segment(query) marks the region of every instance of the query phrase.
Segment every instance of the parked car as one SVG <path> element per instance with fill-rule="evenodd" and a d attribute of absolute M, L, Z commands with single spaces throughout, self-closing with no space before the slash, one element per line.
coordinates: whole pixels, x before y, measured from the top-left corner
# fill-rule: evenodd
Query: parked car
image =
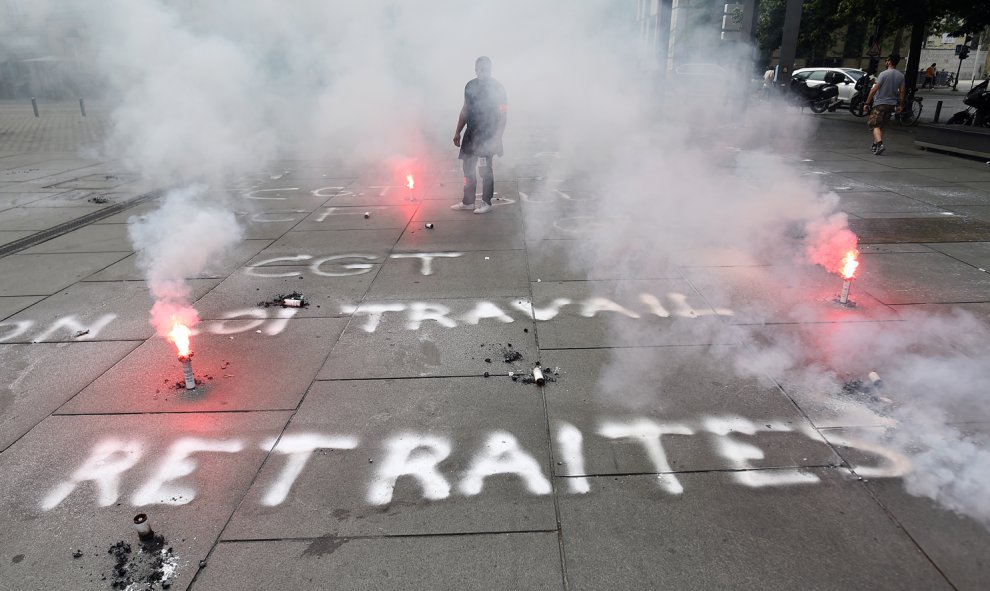
<path fill-rule="evenodd" d="M 864 71 L 852 68 L 835 68 L 814 67 L 810 68 L 803 68 L 796 70 L 792 73 L 792 79 L 796 78 L 805 81 L 809 87 L 819 86 L 825 84 L 825 75 L 829 72 L 837 72 L 843 74 L 843 80 L 837 85 L 839 90 L 838 97 L 843 104 L 848 104 L 852 98 L 856 91 L 855 84 L 860 78 L 866 74 Z"/>

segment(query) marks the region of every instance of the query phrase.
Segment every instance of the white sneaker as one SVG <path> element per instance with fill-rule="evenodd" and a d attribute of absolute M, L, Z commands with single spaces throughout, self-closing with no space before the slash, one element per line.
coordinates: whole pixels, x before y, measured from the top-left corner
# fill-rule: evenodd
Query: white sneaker
<path fill-rule="evenodd" d="M 483 204 L 473 210 L 475 214 L 484 214 L 490 212 L 492 208 L 492 206 L 488 204 L 482 203 Z"/>
<path fill-rule="evenodd" d="M 475 208 L 474 204 L 458 203 L 450 206 L 451 209 L 456 210 L 474 210 Z"/>

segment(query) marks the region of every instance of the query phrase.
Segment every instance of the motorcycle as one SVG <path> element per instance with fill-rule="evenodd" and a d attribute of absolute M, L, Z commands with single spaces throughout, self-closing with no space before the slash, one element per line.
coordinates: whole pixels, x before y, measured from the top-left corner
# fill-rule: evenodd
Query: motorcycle
<path fill-rule="evenodd" d="M 850 100 L 849 106 L 849 110 L 855 117 L 863 117 L 867 115 L 868 111 L 865 107 L 865 100 L 875 82 L 875 78 L 868 74 L 859 78 L 855 85 L 855 91 Z"/>
<path fill-rule="evenodd" d="M 988 90 L 988 84 L 990 80 L 986 80 L 980 84 L 973 87 L 967 94 L 963 101 L 968 109 L 956 113 L 945 123 L 952 124 L 969 125 L 979 127 L 990 127 L 990 90 Z"/>
<path fill-rule="evenodd" d="M 796 78 L 791 80 L 788 94 L 788 98 L 795 106 L 804 107 L 809 107 L 811 111 L 817 114 L 823 113 L 827 110 L 834 110 L 841 101 L 838 97 L 838 84 L 843 81 L 843 76 L 838 72 L 827 72 L 824 79 L 825 84 L 814 86 L 808 85 L 806 80 Z"/>

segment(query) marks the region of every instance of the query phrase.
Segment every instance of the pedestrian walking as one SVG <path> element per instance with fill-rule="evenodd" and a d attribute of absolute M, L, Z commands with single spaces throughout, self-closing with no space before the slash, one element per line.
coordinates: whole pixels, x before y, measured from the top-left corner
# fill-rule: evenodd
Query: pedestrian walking
<path fill-rule="evenodd" d="M 453 141 L 454 145 L 460 148 L 459 157 L 462 161 L 464 188 L 462 202 L 451 206 L 454 210 L 473 210 L 476 215 L 490 212 L 494 191 L 494 175 L 492 159 L 503 154 L 502 138 L 507 119 L 507 99 L 504 87 L 491 76 L 492 63 L 489 57 L 478 57 L 475 63 L 476 78 L 469 81 L 464 88 L 464 103 L 459 115 Z M 482 180 L 482 205 L 475 207 L 479 163 Z"/>
<path fill-rule="evenodd" d="M 930 89 L 934 89 L 936 70 L 936 63 L 934 63 L 925 70 L 925 80 L 922 88 L 928 87 Z"/>
<path fill-rule="evenodd" d="M 892 113 L 900 113 L 906 100 L 905 76 L 895 68 L 900 60 L 899 54 L 891 54 L 886 61 L 886 69 L 877 76 L 876 82 L 871 89 L 867 98 L 865 106 L 869 111 L 868 124 L 872 131 L 873 143 L 871 150 L 877 156 L 881 155 L 885 149 L 883 142 L 883 128 L 890 119 Z"/>
<path fill-rule="evenodd" d="M 763 76 L 763 91 L 764 101 L 770 98 L 774 83 L 775 71 L 772 65 L 768 65 L 767 69 Z"/>

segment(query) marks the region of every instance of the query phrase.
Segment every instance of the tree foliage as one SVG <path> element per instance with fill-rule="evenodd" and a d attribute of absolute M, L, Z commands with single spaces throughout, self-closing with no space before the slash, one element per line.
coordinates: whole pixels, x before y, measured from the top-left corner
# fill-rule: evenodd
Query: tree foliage
<path fill-rule="evenodd" d="M 849 16 L 840 14 L 839 9 L 843 0 L 808 0 L 803 3 L 801 22 L 798 40 L 798 53 L 810 57 L 825 57 L 836 42 L 838 34 L 851 23 Z M 758 20 L 757 40 L 760 51 L 767 56 L 780 46 L 787 0 L 762 0 Z"/>
<path fill-rule="evenodd" d="M 943 31 L 950 34 L 959 35 L 981 31 L 990 24 L 990 3 L 982 0 L 841 0 L 840 12 L 845 15 L 870 14 L 882 21 L 885 27 L 895 28 L 909 27 L 919 22 L 937 28 L 940 23 L 952 23 Z"/>
<path fill-rule="evenodd" d="M 979 32 L 990 26 L 990 3 L 986 0 L 806 0 L 803 5 L 800 31 L 798 41 L 798 54 L 811 57 L 824 56 L 834 44 L 837 34 L 849 25 L 879 24 L 882 31 L 890 32 L 902 28 L 909 28 L 921 22 L 932 30 L 957 35 Z M 787 0 L 763 0 L 760 4 L 757 35 L 758 46 L 763 55 L 768 55 L 780 46 Z"/>

